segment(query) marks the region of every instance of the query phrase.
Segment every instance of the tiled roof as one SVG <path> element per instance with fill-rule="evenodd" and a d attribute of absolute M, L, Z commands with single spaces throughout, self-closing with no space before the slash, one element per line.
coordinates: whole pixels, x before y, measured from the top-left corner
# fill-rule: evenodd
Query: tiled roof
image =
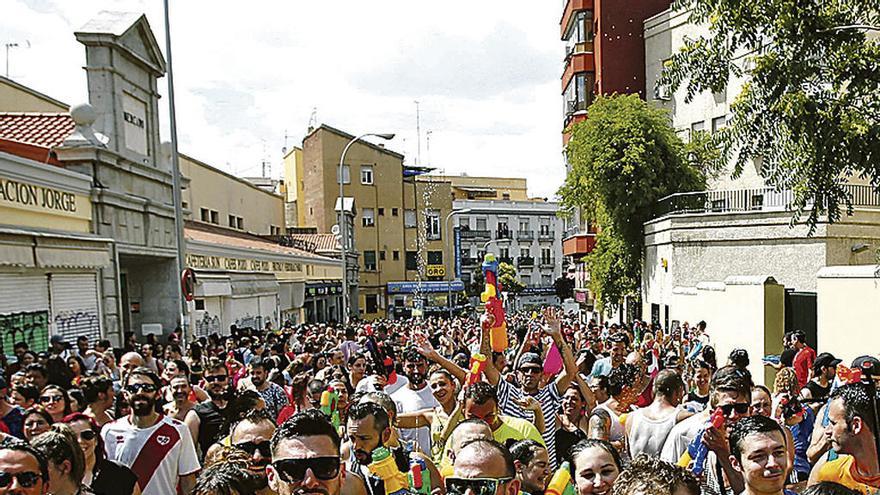
<path fill-rule="evenodd" d="M 340 248 L 339 242 L 334 234 L 325 233 L 319 234 L 290 234 L 286 236 L 293 240 L 294 245 L 307 250 L 319 253 L 326 252 L 339 252 Z"/>
<path fill-rule="evenodd" d="M 295 248 L 282 246 L 278 244 L 264 240 L 259 237 L 226 229 L 204 225 L 187 220 L 185 230 L 185 237 L 189 240 L 237 248 L 249 249 L 259 251 L 291 255 L 323 261 L 336 261 L 329 258 Z"/>
<path fill-rule="evenodd" d="M 69 114 L 65 113 L 34 113 L 0 112 L 0 139 L 9 140 L 46 148 L 58 146 L 73 132 L 75 125 Z"/>

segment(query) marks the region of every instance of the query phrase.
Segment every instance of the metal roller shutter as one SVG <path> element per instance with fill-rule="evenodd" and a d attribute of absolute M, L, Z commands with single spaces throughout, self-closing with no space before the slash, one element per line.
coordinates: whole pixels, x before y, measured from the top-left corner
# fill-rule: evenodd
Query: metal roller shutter
<path fill-rule="evenodd" d="M 61 334 L 69 344 L 73 344 L 80 335 L 86 335 L 92 343 L 101 339 L 101 316 L 96 273 L 89 274 L 53 274 L 50 279 L 53 334 Z"/>
<path fill-rule="evenodd" d="M 48 348 L 49 303 L 48 278 L 44 275 L 0 274 L 0 339 L 2 350 L 11 355 L 14 343 L 21 341 L 27 342 L 32 351 L 39 352 Z"/>

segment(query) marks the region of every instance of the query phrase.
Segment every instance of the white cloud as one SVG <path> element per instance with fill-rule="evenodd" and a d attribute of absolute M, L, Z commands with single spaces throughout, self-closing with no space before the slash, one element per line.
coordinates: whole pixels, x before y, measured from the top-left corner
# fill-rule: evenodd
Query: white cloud
<path fill-rule="evenodd" d="M 527 177 L 532 195 L 552 197 L 565 175 L 561 150 L 561 103 L 559 80 L 562 69 L 562 47 L 557 30 L 562 6 L 557 2 L 513 0 L 504 3 L 451 0 L 430 3 L 395 0 L 326 2 L 301 0 L 248 2 L 189 0 L 170 3 L 180 150 L 238 175 L 257 175 L 264 158 L 277 165 L 286 132 L 289 146 L 300 142 L 314 107 L 320 121 L 351 132 L 395 132 L 398 136 L 388 147 L 405 153 L 411 162 L 416 158 L 415 99 L 420 101 L 422 120 L 422 163 L 456 173 Z M 3 0 L 0 35 L 4 42 L 30 40 L 31 48 L 12 49 L 10 62 L 12 78 L 66 102 L 75 103 L 86 100 L 84 48 L 74 40 L 73 32 L 101 10 L 144 11 L 164 52 L 163 2 L 150 0 Z M 161 102 L 167 138 L 167 101 Z M 164 96 L 167 82 L 159 82 Z"/>

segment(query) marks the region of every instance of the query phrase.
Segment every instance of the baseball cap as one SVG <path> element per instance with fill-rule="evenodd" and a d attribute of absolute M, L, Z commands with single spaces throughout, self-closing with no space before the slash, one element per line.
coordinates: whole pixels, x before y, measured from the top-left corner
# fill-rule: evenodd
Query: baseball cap
<path fill-rule="evenodd" d="M 834 357 L 833 354 L 827 352 L 823 352 L 816 357 L 814 361 L 814 368 L 835 367 L 843 361 Z"/>
<path fill-rule="evenodd" d="M 66 343 L 63 336 L 59 335 L 52 335 L 50 339 L 50 343 L 53 344 L 59 343 L 62 344 L 66 344 Z"/>
<path fill-rule="evenodd" d="M 871 373 L 874 375 L 880 375 L 880 360 L 872 356 L 868 355 L 864 355 L 856 358 L 852 363 L 852 368 L 863 369 L 865 363 L 870 363 Z"/>
<path fill-rule="evenodd" d="M 518 363 L 517 368 L 518 369 L 528 365 L 533 365 L 538 366 L 543 368 L 543 362 L 541 358 L 538 354 L 530 352 L 522 354 Z"/>

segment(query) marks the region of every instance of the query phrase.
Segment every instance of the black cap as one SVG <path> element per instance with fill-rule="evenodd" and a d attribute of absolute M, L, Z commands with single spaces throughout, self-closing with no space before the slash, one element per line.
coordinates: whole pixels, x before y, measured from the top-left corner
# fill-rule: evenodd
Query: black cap
<path fill-rule="evenodd" d="M 872 356 L 865 355 L 856 358 L 852 363 L 852 367 L 859 369 L 864 369 L 866 363 L 870 363 L 870 367 L 872 375 L 876 375 L 880 376 L 880 360 Z"/>
<path fill-rule="evenodd" d="M 537 353 L 527 352 L 522 355 L 517 365 L 517 370 L 527 365 L 536 365 L 543 368 L 543 361 Z"/>
<path fill-rule="evenodd" d="M 827 352 L 823 352 L 816 357 L 814 361 L 814 368 L 835 367 L 843 361 L 843 360 L 835 358 L 832 354 Z"/>

